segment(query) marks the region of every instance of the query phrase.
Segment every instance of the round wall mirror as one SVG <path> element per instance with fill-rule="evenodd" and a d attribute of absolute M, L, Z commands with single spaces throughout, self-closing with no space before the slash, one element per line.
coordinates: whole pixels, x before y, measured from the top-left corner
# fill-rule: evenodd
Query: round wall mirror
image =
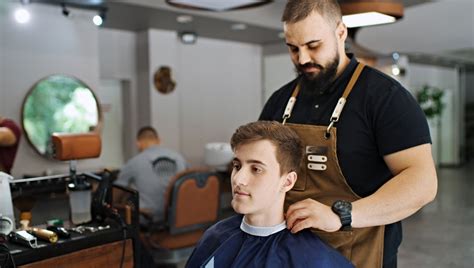
<path fill-rule="evenodd" d="M 51 136 L 54 132 L 69 133 L 82 133 L 94 131 L 98 128 L 101 117 L 100 109 L 98 101 L 92 90 L 83 82 L 73 77 L 65 75 L 52 75 L 38 81 L 30 90 L 24 100 L 22 110 L 22 125 L 28 141 L 40 155 L 52 158 L 52 151 Z"/>

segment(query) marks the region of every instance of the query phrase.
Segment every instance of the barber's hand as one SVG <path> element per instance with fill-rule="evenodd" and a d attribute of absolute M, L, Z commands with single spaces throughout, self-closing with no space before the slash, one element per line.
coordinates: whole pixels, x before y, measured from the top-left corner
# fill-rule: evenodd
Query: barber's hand
<path fill-rule="evenodd" d="M 296 233 L 304 229 L 309 228 L 316 228 L 328 232 L 332 232 L 336 231 L 340 229 L 342 225 L 339 217 L 332 210 L 332 208 L 310 198 L 297 202 L 290 206 L 286 214 L 287 228 L 291 230 L 292 233 Z"/>

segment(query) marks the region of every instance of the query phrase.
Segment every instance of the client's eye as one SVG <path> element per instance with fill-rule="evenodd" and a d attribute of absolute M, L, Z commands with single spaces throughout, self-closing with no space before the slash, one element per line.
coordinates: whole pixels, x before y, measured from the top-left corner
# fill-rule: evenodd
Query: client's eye
<path fill-rule="evenodd" d="M 263 172 L 263 169 L 257 166 L 253 166 L 255 167 L 252 167 L 253 172 L 258 174 Z"/>
<path fill-rule="evenodd" d="M 233 162 L 232 165 L 233 169 L 236 170 L 240 170 L 241 166 L 240 163 L 236 162 Z"/>

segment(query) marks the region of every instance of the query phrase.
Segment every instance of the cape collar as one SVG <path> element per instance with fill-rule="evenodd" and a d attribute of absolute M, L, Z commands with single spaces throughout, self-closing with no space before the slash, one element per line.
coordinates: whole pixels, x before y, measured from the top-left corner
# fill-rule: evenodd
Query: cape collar
<path fill-rule="evenodd" d="M 284 229 L 286 229 L 286 221 L 274 226 L 266 227 L 253 226 L 245 222 L 244 218 L 243 216 L 240 228 L 242 231 L 251 235 L 263 237 L 269 236 L 275 233 L 279 232 Z"/>

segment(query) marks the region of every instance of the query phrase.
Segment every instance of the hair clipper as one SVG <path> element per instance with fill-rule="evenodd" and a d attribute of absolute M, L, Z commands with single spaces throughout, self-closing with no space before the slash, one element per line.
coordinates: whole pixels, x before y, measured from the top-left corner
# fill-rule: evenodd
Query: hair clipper
<path fill-rule="evenodd" d="M 11 232 L 9 236 L 9 240 L 14 243 L 20 244 L 31 248 L 36 248 L 38 247 L 37 243 L 37 239 L 26 231 L 24 230 L 20 230 L 22 231 L 17 231 Z"/>

